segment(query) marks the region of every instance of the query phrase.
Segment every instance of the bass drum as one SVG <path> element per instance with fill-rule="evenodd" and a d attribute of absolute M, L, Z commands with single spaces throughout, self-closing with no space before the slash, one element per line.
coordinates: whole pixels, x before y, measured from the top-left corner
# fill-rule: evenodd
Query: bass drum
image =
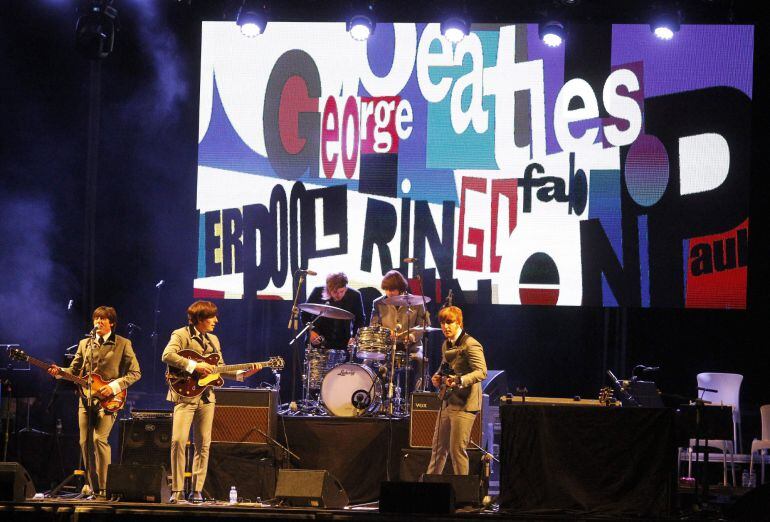
<path fill-rule="evenodd" d="M 375 373 L 369 367 L 352 363 L 345 363 L 335 367 L 326 374 L 321 385 L 321 399 L 325 408 L 334 416 L 347 417 L 359 416 L 375 411 L 380 405 L 382 394 L 382 386 Z"/>

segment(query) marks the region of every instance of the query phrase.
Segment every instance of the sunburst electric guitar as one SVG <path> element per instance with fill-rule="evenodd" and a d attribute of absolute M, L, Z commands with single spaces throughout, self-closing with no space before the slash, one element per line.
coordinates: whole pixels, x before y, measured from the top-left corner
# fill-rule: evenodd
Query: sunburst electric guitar
<path fill-rule="evenodd" d="M 98 374 L 93 372 L 82 376 L 78 376 L 61 371 L 57 376 L 77 384 L 80 392 L 83 397 L 87 399 L 89 395 L 88 391 L 90 387 L 90 394 L 91 398 L 107 411 L 113 413 L 119 410 L 124 406 L 126 398 L 126 389 L 112 396 L 105 398 L 98 395 L 98 390 L 113 381 L 104 379 Z M 22 361 L 26 361 L 33 365 L 46 371 L 54 365 L 47 363 L 26 354 L 23 350 L 16 348 L 9 349 L 9 356 L 13 359 Z"/>
<path fill-rule="evenodd" d="M 183 350 L 177 353 L 182 357 L 199 362 L 204 362 L 216 367 L 216 373 L 205 375 L 200 374 L 196 371 L 190 373 L 178 368 L 169 367 L 166 376 L 169 386 L 177 393 L 185 397 L 194 397 L 204 392 L 206 388 L 211 386 L 216 387 L 222 386 L 224 382 L 220 374 L 243 370 L 250 370 L 259 365 L 267 368 L 284 369 L 284 361 L 282 357 L 272 357 L 267 361 L 255 363 L 247 363 L 217 366 L 220 359 L 220 355 L 216 353 L 205 356 L 191 350 Z"/>

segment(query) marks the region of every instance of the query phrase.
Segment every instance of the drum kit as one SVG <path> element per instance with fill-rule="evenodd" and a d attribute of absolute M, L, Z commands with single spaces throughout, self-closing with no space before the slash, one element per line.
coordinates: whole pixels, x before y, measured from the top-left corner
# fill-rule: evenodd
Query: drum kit
<path fill-rule="evenodd" d="M 303 373 L 303 400 L 299 406 L 302 413 L 345 417 L 381 415 L 403 417 L 409 414 L 408 382 L 414 370 L 410 362 L 410 355 L 406 349 L 404 340 L 408 334 L 416 332 L 431 333 L 441 329 L 427 326 L 397 331 L 381 326 L 366 326 L 358 329 L 353 342 L 348 347 L 320 350 L 308 343 L 305 353 Z M 320 317 L 341 320 L 354 320 L 353 314 L 340 308 L 324 304 L 307 303 L 298 305 L 299 310 Z M 417 306 L 431 301 L 427 296 L 399 295 L 384 299 L 384 303 L 398 306 Z M 424 359 L 419 366 L 421 373 L 428 361 Z M 424 375 L 417 382 L 425 382 Z"/>

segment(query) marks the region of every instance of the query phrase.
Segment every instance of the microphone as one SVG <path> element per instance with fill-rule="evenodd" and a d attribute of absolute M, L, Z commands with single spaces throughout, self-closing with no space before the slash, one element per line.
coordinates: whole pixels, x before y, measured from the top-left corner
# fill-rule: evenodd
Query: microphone
<path fill-rule="evenodd" d="M 296 273 L 300 274 L 304 274 L 312 276 L 316 276 L 317 274 L 317 272 L 307 269 L 298 269 Z"/>
<path fill-rule="evenodd" d="M 420 260 L 418 259 L 420 258 L 412 257 L 408 257 L 403 259 L 403 262 L 408 263 L 414 263 Z"/>
<path fill-rule="evenodd" d="M 162 279 L 157 282 L 159 283 L 156 283 L 155 287 L 159 289 L 160 288 L 164 285 L 165 281 Z"/>
<path fill-rule="evenodd" d="M 94 326 L 91 331 L 87 334 L 87 337 L 95 337 L 97 331 L 99 327 L 98 326 Z"/>
<path fill-rule="evenodd" d="M 718 390 L 716 389 L 707 388 L 703 387 L 697 387 L 697 390 L 702 391 L 713 393 L 718 393 Z"/>
<path fill-rule="evenodd" d="M 401 331 L 402 327 L 403 328 L 401 324 L 397 323 L 395 326 L 395 331 Z"/>
<path fill-rule="evenodd" d="M 451 290 L 450 288 L 445 301 L 444 307 L 448 307 L 453 306 L 453 297 L 452 288 Z"/>

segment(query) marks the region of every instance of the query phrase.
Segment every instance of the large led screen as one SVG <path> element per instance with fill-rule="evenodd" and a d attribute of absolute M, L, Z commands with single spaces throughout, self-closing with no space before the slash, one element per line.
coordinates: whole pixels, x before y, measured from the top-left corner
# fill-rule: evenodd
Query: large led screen
<path fill-rule="evenodd" d="M 322 284 L 326 273 L 345 271 L 353 287 L 378 287 L 385 271 L 399 268 L 412 279 L 421 273 L 426 294 L 440 300 L 451 290 L 465 302 L 519 304 L 701 308 L 746 308 L 747 286 L 749 171 L 754 27 L 684 25 L 671 41 L 658 40 L 646 25 L 585 26 L 561 47 L 551 48 L 539 41 L 537 25 L 474 25 L 471 34 L 456 45 L 441 37 L 438 24 L 379 24 L 368 42 L 353 41 L 342 23 L 271 23 L 258 38 L 245 38 L 234 23 L 206 22 L 202 28 L 199 145 L 197 181 L 198 243 L 194 292 L 197 297 L 291 299 L 298 268 L 315 271 L 308 284 Z"/>

